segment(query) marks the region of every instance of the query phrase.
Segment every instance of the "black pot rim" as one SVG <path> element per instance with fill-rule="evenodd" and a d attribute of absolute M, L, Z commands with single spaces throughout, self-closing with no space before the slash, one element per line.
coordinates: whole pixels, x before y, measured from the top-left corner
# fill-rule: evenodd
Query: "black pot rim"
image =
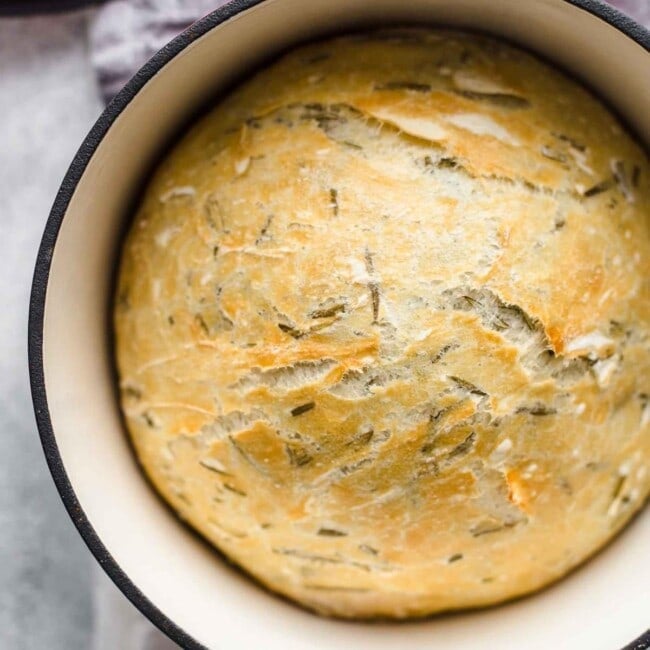
<path fill-rule="evenodd" d="M 98 119 L 82 143 L 67 172 L 56 197 L 44 230 L 35 265 L 29 308 L 28 343 L 30 383 L 37 426 L 47 463 L 61 498 L 72 520 L 89 549 L 109 577 L 138 610 L 163 632 L 183 648 L 190 650 L 209 650 L 172 621 L 147 598 L 125 573 L 104 545 L 83 511 L 68 477 L 57 445 L 48 407 L 43 364 L 43 333 L 46 295 L 54 247 L 71 198 L 93 154 L 116 119 L 148 81 L 170 61 L 197 39 L 232 17 L 267 0 L 232 0 L 230 2 L 196 22 L 156 53 L 134 76 L 110 103 Z M 650 32 L 631 18 L 599 0 L 562 0 L 607 22 L 650 52 Z M 622 650 L 650 650 L 650 629 L 645 634 Z"/>

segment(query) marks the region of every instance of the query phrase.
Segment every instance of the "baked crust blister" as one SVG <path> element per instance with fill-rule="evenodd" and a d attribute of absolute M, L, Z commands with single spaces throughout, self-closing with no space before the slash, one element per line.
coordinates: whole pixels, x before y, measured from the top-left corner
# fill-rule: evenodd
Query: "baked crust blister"
<path fill-rule="evenodd" d="M 145 193 L 123 251 L 115 309 L 116 348 L 124 413 L 139 459 L 158 491 L 193 527 L 266 586 L 322 613 L 347 617 L 405 617 L 490 604 L 535 590 L 562 576 L 604 544 L 640 509 L 650 490 L 650 218 L 650 166 L 644 153 L 599 102 L 573 81 L 528 54 L 491 38 L 446 31 L 400 30 L 343 37 L 299 48 L 244 84 L 188 132 L 160 166 Z"/>

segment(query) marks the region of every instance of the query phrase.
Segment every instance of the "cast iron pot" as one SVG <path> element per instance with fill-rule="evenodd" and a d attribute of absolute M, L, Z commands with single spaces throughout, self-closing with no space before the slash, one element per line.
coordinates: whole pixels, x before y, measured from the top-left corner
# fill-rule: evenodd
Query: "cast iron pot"
<path fill-rule="evenodd" d="M 63 182 L 47 223 L 36 265 L 30 309 L 29 352 L 34 407 L 45 454 L 59 492 L 70 515 L 93 554 L 120 589 L 154 623 L 184 648 L 296 650 L 355 648 L 418 650 L 439 648 L 516 650 L 650 648 L 650 605 L 650 516 L 646 510 L 602 553 L 560 583 L 536 595 L 500 607 L 406 623 L 352 623 L 322 619 L 268 593 L 221 559 L 220 555 L 184 526 L 153 492 L 136 463 L 122 424 L 116 395 L 111 346 L 110 315 L 114 273 L 120 242 L 136 199 L 155 161 L 188 121 L 234 82 L 291 45 L 327 34 L 386 24 L 439 24 L 486 31 L 507 38 L 551 60 L 584 81 L 614 107 L 642 141 L 650 146 L 650 32 L 598 0 L 287 0 L 235 0 L 195 24 L 156 54 L 135 76 L 106 109 L 80 147 Z"/>

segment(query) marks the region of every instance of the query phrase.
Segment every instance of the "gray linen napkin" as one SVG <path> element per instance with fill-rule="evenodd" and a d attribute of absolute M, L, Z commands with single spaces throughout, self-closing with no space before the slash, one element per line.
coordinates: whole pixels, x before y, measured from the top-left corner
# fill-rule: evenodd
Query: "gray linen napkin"
<path fill-rule="evenodd" d="M 148 58 L 191 23 L 227 2 L 227 0 L 115 0 L 103 6 L 96 14 L 90 30 L 90 47 L 91 59 L 104 100 L 109 101 Z M 97 570 L 95 596 L 95 612 L 96 620 L 93 650 L 171 650 L 177 647 L 153 627 L 133 608 L 104 575 Z M 611 4 L 635 17 L 640 22 L 650 28 L 650 0 L 611 0 Z"/>
<path fill-rule="evenodd" d="M 147 60 L 175 36 L 193 22 L 227 2 L 227 0 L 115 0 L 103 6 L 97 13 L 90 29 L 90 44 L 91 60 L 96 72 L 102 95 L 106 101 L 110 100 L 139 68 Z"/>

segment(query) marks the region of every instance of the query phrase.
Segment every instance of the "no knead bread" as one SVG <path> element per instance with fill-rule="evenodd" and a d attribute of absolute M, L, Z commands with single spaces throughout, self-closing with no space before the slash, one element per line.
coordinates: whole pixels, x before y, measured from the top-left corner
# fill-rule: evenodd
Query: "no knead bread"
<path fill-rule="evenodd" d="M 646 156 L 603 105 L 575 82 L 530 55 L 491 38 L 452 32 L 415 30 L 351 35 L 294 50 L 241 87 L 191 129 L 161 164 L 146 191 L 124 247 L 114 310 L 122 406 L 140 461 L 159 493 L 201 534 L 267 587 L 319 612 L 344 617 L 405 617 L 498 602 L 539 588 L 562 576 L 608 541 L 644 503 L 650 488 L 650 169 Z"/>

